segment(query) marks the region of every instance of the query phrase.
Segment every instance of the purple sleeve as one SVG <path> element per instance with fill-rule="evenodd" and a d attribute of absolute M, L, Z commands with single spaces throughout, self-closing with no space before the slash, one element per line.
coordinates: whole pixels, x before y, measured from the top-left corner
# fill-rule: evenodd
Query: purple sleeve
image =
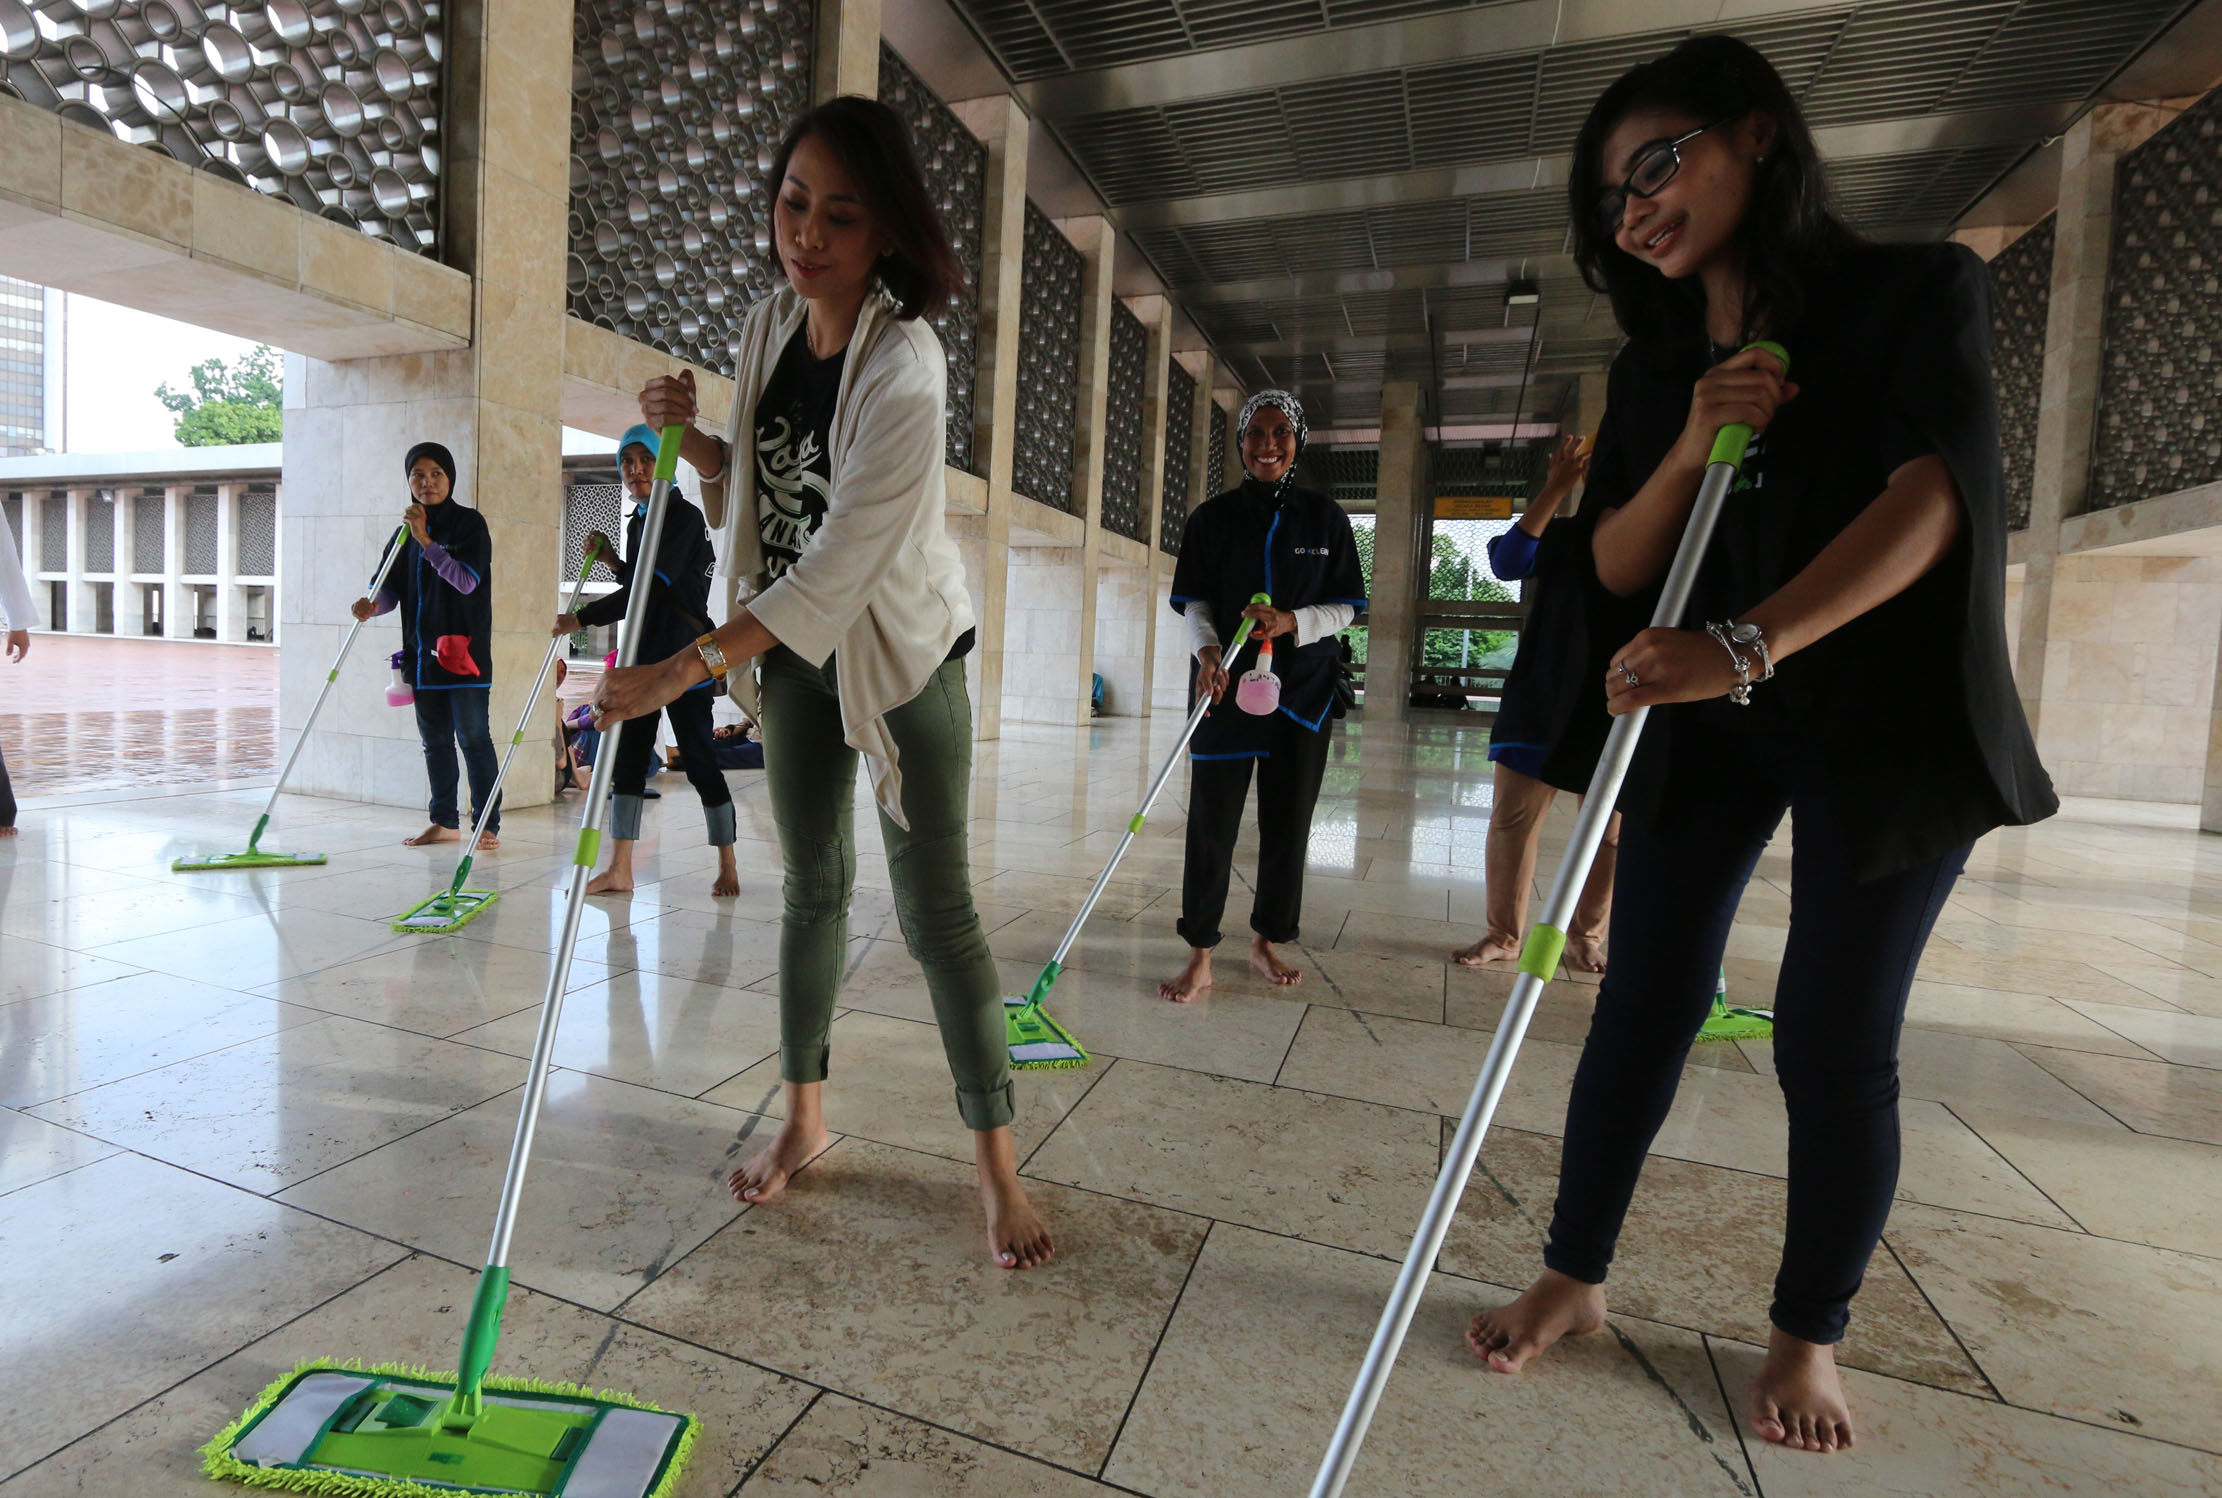
<path fill-rule="evenodd" d="M 1532 574 L 1540 538 L 1529 534 L 1524 528 L 1515 525 L 1488 543 L 1487 552 L 1492 570 L 1499 579 L 1509 581 L 1524 579 Z"/>
<path fill-rule="evenodd" d="M 399 601 L 398 595 L 391 591 L 381 588 L 374 598 L 373 616 L 383 615 L 395 609 Z"/>
<path fill-rule="evenodd" d="M 460 593 L 468 594 L 476 590 L 479 580 L 477 575 L 465 564 L 456 559 L 438 543 L 428 539 L 419 546 L 423 557 L 443 581 Z"/>

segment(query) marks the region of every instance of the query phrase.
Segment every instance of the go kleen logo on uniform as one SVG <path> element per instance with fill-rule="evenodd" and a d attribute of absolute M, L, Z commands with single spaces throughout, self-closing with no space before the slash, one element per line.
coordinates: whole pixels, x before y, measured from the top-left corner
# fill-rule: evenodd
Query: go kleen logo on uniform
<path fill-rule="evenodd" d="M 1314 548 L 1298 547 L 1292 548 L 1292 554 L 1299 556 L 1309 556 L 1326 557 L 1329 553 L 1329 548 L 1323 546 Z"/>

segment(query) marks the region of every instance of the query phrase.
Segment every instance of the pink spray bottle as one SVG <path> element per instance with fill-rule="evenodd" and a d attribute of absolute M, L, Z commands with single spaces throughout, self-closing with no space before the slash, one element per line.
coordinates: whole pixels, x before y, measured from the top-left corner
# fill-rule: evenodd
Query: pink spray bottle
<path fill-rule="evenodd" d="M 1261 641 L 1253 669 L 1242 675 L 1237 686 L 1236 701 L 1239 708 L 1249 714 L 1263 716 L 1273 714 L 1280 706 L 1281 683 L 1272 666 L 1273 649 L 1271 639 Z"/>

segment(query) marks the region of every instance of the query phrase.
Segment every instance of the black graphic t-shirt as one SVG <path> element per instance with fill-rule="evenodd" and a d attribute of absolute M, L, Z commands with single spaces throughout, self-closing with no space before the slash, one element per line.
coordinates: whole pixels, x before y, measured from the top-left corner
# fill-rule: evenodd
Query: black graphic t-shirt
<path fill-rule="evenodd" d="M 830 435 L 846 349 L 822 360 L 811 356 L 805 327 L 799 328 L 781 355 L 754 411 L 754 438 L 757 485 L 762 496 L 759 525 L 768 576 L 775 582 L 794 564 L 825 517 L 830 493 Z"/>

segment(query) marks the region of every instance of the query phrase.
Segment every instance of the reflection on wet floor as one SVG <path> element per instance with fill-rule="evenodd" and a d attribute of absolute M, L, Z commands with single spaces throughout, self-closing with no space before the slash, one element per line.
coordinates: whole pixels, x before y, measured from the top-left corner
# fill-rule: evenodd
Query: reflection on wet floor
<path fill-rule="evenodd" d="M 276 772 L 278 653 L 269 647 L 39 634 L 21 664 L 0 663 L 0 743 L 18 799 L 79 792 L 231 782 Z"/>

